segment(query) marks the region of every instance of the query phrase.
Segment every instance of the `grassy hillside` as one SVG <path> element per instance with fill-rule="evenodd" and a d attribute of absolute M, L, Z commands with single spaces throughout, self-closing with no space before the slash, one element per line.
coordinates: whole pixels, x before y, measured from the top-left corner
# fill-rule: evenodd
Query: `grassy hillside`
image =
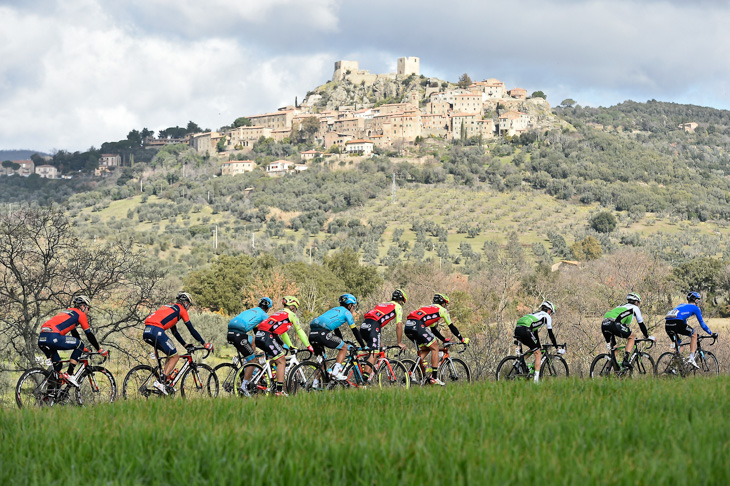
<path fill-rule="evenodd" d="M 0 484 L 76 483 L 231 484 L 414 484 L 433 478 L 439 484 L 507 484 L 543 482 L 565 484 L 727 484 L 730 479 L 726 458 L 730 444 L 730 420 L 724 409 L 730 389 L 730 377 L 677 381 L 645 380 L 633 382 L 573 380 L 539 385 L 485 382 L 462 388 L 381 391 L 367 390 L 239 402 L 230 399 L 190 402 L 171 400 L 148 403 L 117 403 L 92 409 L 62 408 L 47 410 L 0 410 Z"/>

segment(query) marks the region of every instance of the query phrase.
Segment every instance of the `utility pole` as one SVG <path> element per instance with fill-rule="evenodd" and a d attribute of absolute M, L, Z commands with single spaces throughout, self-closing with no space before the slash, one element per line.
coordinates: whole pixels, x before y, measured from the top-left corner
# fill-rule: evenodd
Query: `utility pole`
<path fill-rule="evenodd" d="M 252 232 L 252 249 L 256 248 L 255 247 L 255 234 L 256 233 Z"/>
<path fill-rule="evenodd" d="M 396 184 L 395 173 L 393 173 L 392 176 L 392 203 L 395 203 L 396 201 L 397 186 Z"/>

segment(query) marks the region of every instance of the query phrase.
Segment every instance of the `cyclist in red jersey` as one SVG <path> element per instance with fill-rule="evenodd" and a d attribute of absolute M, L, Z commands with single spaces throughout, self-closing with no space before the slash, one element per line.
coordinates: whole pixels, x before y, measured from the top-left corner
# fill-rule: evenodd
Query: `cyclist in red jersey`
<path fill-rule="evenodd" d="M 109 353 L 101 348 L 88 323 L 87 314 L 91 307 L 88 297 L 80 295 L 73 299 L 71 308 L 58 314 L 44 323 L 41 328 L 38 343 L 39 348 L 43 351 L 47 358 L 51 359 L 55 371 L 60 373 L 62 366 L 58 350 L 73 350 L 67 372 L 61 374 L 61 378 L 76 387 L 80 386 L 73 376 L 77 360 L 85 347 L 75 326 L 80 325 L 89 341 L 104 357 Z M 70 332 L 71 336 L 67 336 Z"/>
<path fill-rule="evenodd" d="M 386 303 L 381 303 L 375 306 L 375 308 L 364 314 L 364 319 L 360 329 L 361 335 L 366 345 L 374 351 L 366 360 L 374 367 L 378 355 L 374 353 L 382 348 L 381 341 L 381 336 L 382 330 L 390 321 L 395 321 L 396 325 L 396 329 L 397 345 L 404 349 L 407 347 L 402 343 L 403 330 L 402 315 L 402 306 L 407 302 L 407 295 L 402 289 L 395 289 L 392 294 L 391 301 Z M 367 381 L 369 373 L 364 371 L 364 377 Z"/>
<path fill-rule="evenodd" d="M 417 344 L 419 349 L 418 353 L 426 373 L 431 371 L 430 383 L 444 386 L 443 382 L 438 379 L 437 373 L 439 362 L 439 348 L 436 338 L 444 342 L 448 340 L 438 331 L 437 324 L 442 318 L 447 325 L 451 332 L 455 336 L 463 343 L 469 343 L 469 338 L 463 338 L 459 331 L 452 322 L 449 314 L 445 307 L 449 304 L 449 298 L 444 294 L 436 293 L 433 299 L 433 305 L 422 307 L 408 314 L 405 329 L 406 336 Z M 425 356 L 431 352 L 431 368 L 426 368 Z"/>
<path fill-rule="evenodd" d="M 187 349 L 194 347 L 185 342 L 176 327 L 177 321 L 182 320 L 193 338 L 200 342 L 206 349 L 213 351 L 213 343 L 206 343 L 190 322 L 188 310 L 192 304 L 192 298 L 188 293 L 180 292 L 176 298 L 176 303 L 164 305 L 145 319 L 145 329 L 143 335 L 143 340 L 155 348 L 165 353 L 166 359 L 163 373 L 166 380 L 180 359 L 172 340 L 166 335 L 165 330 L 170 330 L 177 340 Z M 163 393 L 168 394 L 164 384 L 156 381 L 153 385 Z"/>
<path fill-rule="evenodd" d="M 286 357 L 285 347 L 295 352 L 293 345 L 287 331 L 293 326 L 304 345 L 312 352 L 313 351 L 306 334 L 300 327 L 299 319 L 296 313 L 301 304 L 295 296 L 284 296 L 282 302 L 284 308 L 268 317 L 256 327 L 255 343 L 258 348 L 263 349 L 267 358 L 275 360 L 276 366 L 276 396 L 286 396 L 283 387 L 285 377 Z"/>

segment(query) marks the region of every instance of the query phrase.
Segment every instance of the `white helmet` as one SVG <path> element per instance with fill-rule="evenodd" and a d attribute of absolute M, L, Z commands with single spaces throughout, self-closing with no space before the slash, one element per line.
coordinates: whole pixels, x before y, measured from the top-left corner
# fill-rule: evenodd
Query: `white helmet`
<path fill-rule="evenodd" d="M 548 301 L 543 301 L 539 308 L 542 310 L 549 310 L 552 312 L 550 313 L 555 313 L 555 308 L 552 302 Z"/>

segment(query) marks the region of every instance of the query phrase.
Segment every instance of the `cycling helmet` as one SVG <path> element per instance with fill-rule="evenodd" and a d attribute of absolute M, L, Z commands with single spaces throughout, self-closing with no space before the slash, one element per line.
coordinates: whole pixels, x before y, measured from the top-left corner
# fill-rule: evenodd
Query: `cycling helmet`
<path fill-rule="evenodd" d="M 176 297 L 176 301 L 179 303 L 183 303 L 187 302 L 192 305 L 193 303 L 192 297 L 188 293 L 184 292 L 179 292 Z"/>
<path fill-rule="evenodd" d="M 439 305 L 444 305 L 442 306 L 448 305 L 450 301 L 448 296 L 446 294 L 436 293 L 433 298 L 433 303 Z"/>
<path fill-rule="evenodd" d="M 350 304 L 357 305 L 357 300 L 354 295 L 347 293 L 342 295 L 339 298 L 339 303 L 341 306 L 345 306 Z"/>
<path fill-rule="evenodd" d="M 400 301 L 404 303 L 407 301 L 407 294 L 401 289 L 395 289 L 392 294 L 392 300 L 396 301 Z"/>
<path fill-rule="evenodd" d="M 694 291 L 687 294 L 687 301 L 691 303 L 692 302 L 696 301 L 701 300 L 701 296 L 699 292 Z"/>
<path fill-rule="evenodd" d="M 262 297 L 264 298 L 261 298 L 258 304 L 258 308 L 259 307 L 266 312 L 267 311 L 272 307 L 273 303 L 271 299 L 267 297 Z"/>
<path fill-rule="evenodd" d="M 79 306 L 84 305 L 91 307 L 91 303 L 89 298 L 87 296 L 83 295 L 79 295 L 75 297 L 74 297 L 72 301 L 73 306 L 78 308 Z"/>
<path fill-rule="evenodd" d="M 549 301 L 543 301 L 540 306 L 541 311 L 542 310 L 549 310 L 552 312 L 550 313 L 555 313 L 555 307 L 553 303 Z"/>
<path fill-rule="evenodd" d="M 631 302 L 634 301 L 638 303 L 641 303 L 641 296 L 637 293 L 631 292 L 633 293 L 629 293 L 626 298 L 627 302 Z"/>
<path fill-rule="evenodd" d="M 286 307 L 296 307 L 298 310 L 300 307 L 300 303 L 298 299 L 296 297 L 292 296 L 284 296 L 282 300 L 282 304 Z"/>

